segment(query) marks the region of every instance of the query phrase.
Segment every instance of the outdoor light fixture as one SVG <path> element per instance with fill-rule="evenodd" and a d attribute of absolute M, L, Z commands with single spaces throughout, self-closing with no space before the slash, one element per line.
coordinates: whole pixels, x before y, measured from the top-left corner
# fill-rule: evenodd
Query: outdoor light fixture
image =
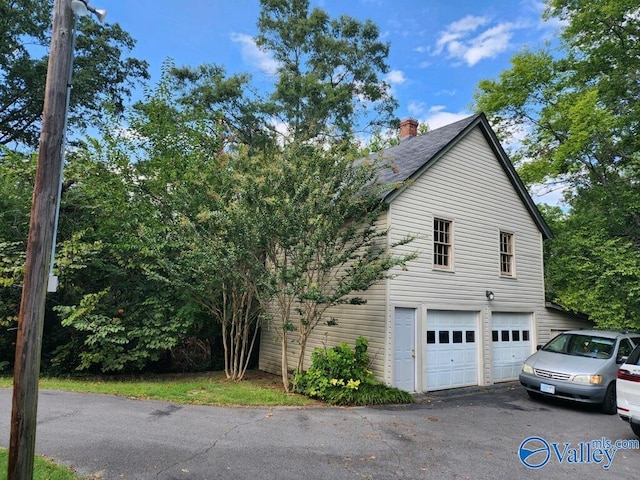
<path fill-rule="evenodd" d="M 486 296 L 489 301 L 493 301 L 495 297 L 493 292 L 488 290 L 487 289 L 486 294 L 485 292 Z"/>
<path fill-rule="evenodd" d="M 71 7 L 76 16 L 80 17 L 87 16 L 89 12 L 95 14 L 99 21 L 103 22 L 107 14 L 107 11 L 102 9 L 97 9 L 92 6 L 88 4 L 87 0 L 72 0 Z"/>

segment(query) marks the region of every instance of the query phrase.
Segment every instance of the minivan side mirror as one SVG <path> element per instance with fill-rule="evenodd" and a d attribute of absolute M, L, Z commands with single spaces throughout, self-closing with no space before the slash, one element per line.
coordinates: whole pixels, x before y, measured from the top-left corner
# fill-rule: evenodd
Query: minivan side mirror
<path fill-rule="evenodd" d="M 628 356 L 619 356 L 617 359 L 616 363 L 619 364 L 627 363 L 625 362 L 628 360 Z"/>
<path fill-rule="evenodd" d="M 537 345 L 536 350 L 540 350 L 541 349 L 543 345 Z"/>

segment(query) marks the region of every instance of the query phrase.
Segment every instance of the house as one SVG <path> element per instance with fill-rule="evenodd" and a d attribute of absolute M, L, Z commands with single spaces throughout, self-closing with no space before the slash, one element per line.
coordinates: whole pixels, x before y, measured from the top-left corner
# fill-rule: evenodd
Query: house
<path fill-rule="evenodd" d="M 484 114 L 478 114 L 417 136 L 418 122 L 410 118 L 402 123 L 399 144 L 380 153 L 394 166 L 381 173 L 381 182 L 403 182 L 403 187 L 386 194 L 387 209 L 379 224 L 389 229 L 388 243 L 392 244 L 407 235 L 416 235 L 418 239 L 403 248 L 420 252 L 418 258 L 410 262 L 407 270 L 374 286 L 362 295 L 367 301 L 366 305 L 335 307 L 329 315 L 339 319 L 339 325 L 317 328 L 308 341 L 307 356 L 317 346 L 332 346 L 344 341 L 352 345 L 360 334 L 368 339 L 373 371 L 379 380 L 407 391 L 427 391 L 475 385 L 484 385 L 517 379 L 524 359 L 560 331 L 587 326 L 584 319 L 566 313 L 545 303 L 543 256 L 543 244 L 552 234 L 498 141 Z M 258 368 L 276 373 L 280 368 L 280 345 L 269 328 L 263 328 Z M 292 365 L 297 346 L 292 344 L 290 350 Z"/>

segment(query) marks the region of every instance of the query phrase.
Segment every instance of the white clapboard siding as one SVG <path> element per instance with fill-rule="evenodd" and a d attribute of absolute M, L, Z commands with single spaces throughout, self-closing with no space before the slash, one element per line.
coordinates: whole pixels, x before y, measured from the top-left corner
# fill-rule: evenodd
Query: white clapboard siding
<path fill-rule="evenodd" d="M 417 248 L 422 252 L 419 258 L 409 264 L 409 269 L 390 282 L 390 299 L 396 303 L 444 303 L 455 306 L 484 304 L 486 290 L 494 291 L 496 298 L 492 306 L 513 304 L 521 308 L 533 308 L 543 305 L 544 293 L 542 255 L 542 235 L 512 186 L 481 132 L 476 128 L 461 140 L 408 188 L 395 198 L 390 207 L 391 242 L 399 239 L 408 232 L 423 236 L 409 248 Z M 443 271 L 432 267 L 432 237 L 434 217 L 453 221 L 453 271 Z M 516 278 L 500 277 L 499 233 L 501 229 L 513 233 L 515 242 Z"/>
<path fill-rule="evenodd" d="M 325 321 L 331 318 L 337 318 L 338 325 L 331 326 L 321 324 L 316 327 L 309 337 L 305 351 L 305 368 L 309 367 L 311 354 L 315 348 L 329 348 L 344 342 L 348 343 L 353 349 L 357 337 L 362 336 L 368 339 L 370 357 L 372 368 L 379 380 L 383 379 L 382 374 L 385 357 L 385 338 L 386 316 L 385 312 L 386 298 L 386 280 L 375 285 L 365 292 L 354 292 L 353 296 L 363 297 L 368 302 L 363 305 L 343 305 L 330 308 L 325 315 Z M 273 326 L 264 325 L 262 329 L 259 360 L 259 369 L 273 373 L 280 373 L 281 344 L 273 330 Z M 289 332 L 288 357 L 288 363 L 290 370 L 296 367 L 299 350 L 298 336 L 296 332 Z M 377 220 L 377 225 L 382 231 L 387 228 L 386 213 Z"/>

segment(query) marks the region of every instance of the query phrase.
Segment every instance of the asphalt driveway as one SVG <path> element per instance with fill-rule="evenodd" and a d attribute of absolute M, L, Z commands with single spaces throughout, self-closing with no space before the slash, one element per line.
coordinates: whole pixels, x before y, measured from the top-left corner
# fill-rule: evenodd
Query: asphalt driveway
<path fill-rule="evenodd" d="M 80 475 L 96 479 L 198 479 L 474 479 L 511 480 L 515 478 L 558 479 L 637 479 L 640 472 L 640 449 L 619 448 L 597 449 L 608 444 L 599 441 L 635 440 L 630 428 L 615 416 L 603 415 L 594 410 L 554 403 L 531 401 L 518 385 L 507 384 L 495 388 L 450 391 L 428 396 L 423 403 L 402 407 L 368 408 L 229 408 L 184 406 L 152 401 L 141 401 L 109 396 L 44 390 L 40 392 L 36 451 L 74 468 Z M 11 389 L 0 389 L 0 446 L 8 447 L 11 404 Z M 528 468 L 520 460 L 520 446 L 530 437 L 539 437 L 523 445 L 528 451 L 547 444 L 547 462 L 542 451 L 527 458 L 529 465 L 545 464 L 537 469 Z"/>

